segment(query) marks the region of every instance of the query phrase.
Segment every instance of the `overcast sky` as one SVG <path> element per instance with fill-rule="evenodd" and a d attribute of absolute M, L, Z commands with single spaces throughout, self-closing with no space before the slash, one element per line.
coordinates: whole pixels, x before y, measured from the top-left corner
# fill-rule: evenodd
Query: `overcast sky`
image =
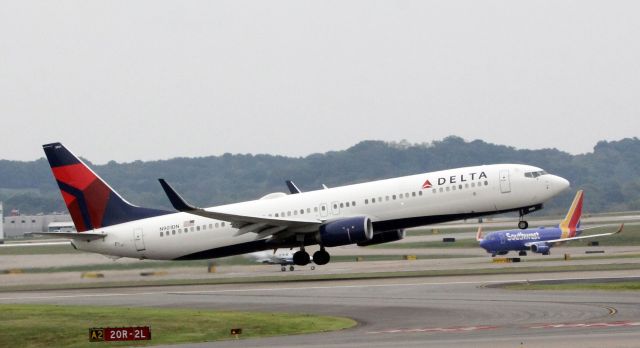
<path fill-rule="evenodd" d="M 95 163 L 213 155 L 225 153 L 267 153 L 294 156 L 343 149 L 367 139 L 428 142 L 451 135 L 525 148 L 556 148 L 573 153 L 590 152 L 598 140 L 613 140 L 640 135 L 640 1 L 370 1 L 161 1 L 60 1 L 0 0 L 0 159 L 32 160 L 43 156 L 41 144 L 58 141 Z"/>

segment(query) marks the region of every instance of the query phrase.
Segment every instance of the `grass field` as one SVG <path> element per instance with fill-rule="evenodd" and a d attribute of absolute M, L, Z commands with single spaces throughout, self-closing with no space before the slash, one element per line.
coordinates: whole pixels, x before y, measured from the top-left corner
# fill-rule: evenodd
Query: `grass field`
<path fill-rule="evenodd" d="M 226 312 L 202 310 L 136 308 L 32 305 L 0 305 L 0 347 L 62 347 L 131 346 L 132 342 L 89 343 L 89 329 L 95 327 L 150 326 L 152 341 L 137 341 L 135 345 L 151 345 L 209 341 L 231 339 L 230 328 L 243 328 L 241 338 L 249 338 L 340 330 L 354 326 L 356 322 L 347 318 L 320 316 L 301 314 L 274 313 Z"/>
<path fill-rule="evenodd" d="M 588 283 L 573 283 L 551 284 L 540 284 L 536 283 L 526 284 L 511 284 L 503 287 L 507 289 L 518 290 L 552 290 L 556 291 L 569 290 L 578 290 L 591 291 L 595 290 L 608 291 L 640 291 L 640 281 L 630 281 L 626 282 Z"/>

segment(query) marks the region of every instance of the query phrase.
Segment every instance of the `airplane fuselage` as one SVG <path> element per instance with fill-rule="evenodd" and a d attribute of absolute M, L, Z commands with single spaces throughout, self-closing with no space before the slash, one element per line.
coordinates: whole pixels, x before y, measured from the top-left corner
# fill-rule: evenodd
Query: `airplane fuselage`
<path fill-rule="evenodd" d="M 372 220 L 374 233 L 512 211 L 541 208 L 542 203 L 568 187 L 568 181 L 550 174 L 533 177 L 524 174 L 541 170 L 533 166 L 510 164 L 497 164 L 453 169 L 288 195 L 282 194 L 271 194 L 262 199 L 208 208 L 222 213 L 279 218 L 327 221 L 357 216 L 367 216 Z M 115 256 L 163 260 L 180 259 L 202 259 L 228 256 L 269 249 L 300 246 L 301 241 L 292 234 L 290 238 L 281 239 L 262 238 L 254 233 L 238 234 L 239 230 L 227 222 L 185 213 L 172 213 L 96 229 L 90 232 L 106 234 L 104 238 L 89 241 L 76 238 L 73 242 L 78 249 Z M 318 244 L 315 233 L 306 233 L 302 242 L 306 245 Z"/>
<path fill-rule="evenodd" d="M 530 243 L 537 243 L 543 245 L 545 241 L 555 240 L 566 237 L 566 232 L 563 232 L 559 227 L 539 228 L 524 230 L 511 230 L 494 232 L 487 234 L 481 243 L 481 247 L 491 254 L 502 254 L 511 251 L 525 251 L 530 249 Z"/>

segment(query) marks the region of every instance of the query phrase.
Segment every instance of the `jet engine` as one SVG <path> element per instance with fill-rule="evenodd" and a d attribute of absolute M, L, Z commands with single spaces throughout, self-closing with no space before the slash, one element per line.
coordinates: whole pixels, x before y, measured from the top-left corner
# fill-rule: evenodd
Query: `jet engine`
<path fill-rule="evenodd" d="M 401 229 L 397 230 L 387 231 L 383 232 L 374 234 L 372 239 L 356 243 L 361 247 L 372 245 L 385 243 L 400 240 L 404 238 L 406 234 L 404 230 Z"/>
<path fill-rule="evenodd" d="M 531 247 L 531 251 L 536 253 L 547 254 L 549 253 L 550 247 L 546 244 L 532 244 Z"/>
<path fill-rule="evenodd" d="M 352 217 L 338 220 L 330 221 L 320 226 L 318 237 L 319 241 L 322 246 L 330 247 L 339 246 L 368 241 L 373 238 L 373 226 L 369 217 Z"/>

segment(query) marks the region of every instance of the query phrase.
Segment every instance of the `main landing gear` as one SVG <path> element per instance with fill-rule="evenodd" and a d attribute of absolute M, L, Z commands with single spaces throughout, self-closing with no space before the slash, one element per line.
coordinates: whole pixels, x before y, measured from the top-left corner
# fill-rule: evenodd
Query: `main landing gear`
<path fill-rule="evenodd" d="M 293 261 L 295 265 L 304 266 L 310 263 L 311 261 L 309 254 L 305 250 L 303 246 L 300 250 L 293 254 Z M 323 265 L 327 264 L 330 260 L 330 254 L 326 251 L 324 247 L 320 247 L 322 248 L 313 254 L 313 262 L 317 265 Z"/>
<path fill-rule="evenodd" d="M 519 251 L 519 256 L 527 256 L 527 252 L 523 250 Z"/>

